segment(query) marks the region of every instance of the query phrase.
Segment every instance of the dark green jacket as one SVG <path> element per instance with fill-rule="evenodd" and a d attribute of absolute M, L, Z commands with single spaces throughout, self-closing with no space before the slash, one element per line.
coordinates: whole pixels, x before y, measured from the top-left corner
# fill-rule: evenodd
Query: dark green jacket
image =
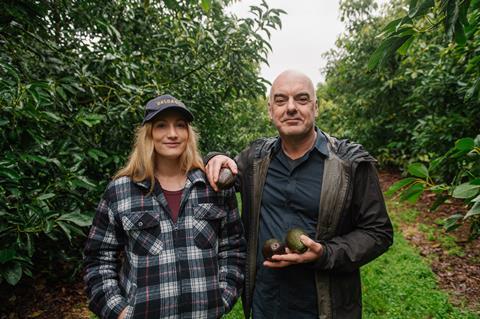
<path fill-rule="evenodd" d="M 324 245 L 324 255 L 315 263 L 319 318 L 361 318 L 361 287 L 359 267 L 367 263 L 385 252 L 393 241 L 393 229 L 387 213 L 374 164 L 375 160 L 359 144 L 351 143 L 346 140 L 338 140 L 327 135 L 328 141 L 329 155 L 325 162 L 323 178 L 318 217 L 316 240 Z M 247 257 L 245 285 L 242 297 L 245 317 L 249 319 L 256 276 L 256 262 L 258 239 L 259 220 L 262 192 L 272 154 L 272 147 L 277 138 L 257 139 L 235 158 L 239 169 L 238 185 L 242 198 L 242 216 L 247 238 Z"/>

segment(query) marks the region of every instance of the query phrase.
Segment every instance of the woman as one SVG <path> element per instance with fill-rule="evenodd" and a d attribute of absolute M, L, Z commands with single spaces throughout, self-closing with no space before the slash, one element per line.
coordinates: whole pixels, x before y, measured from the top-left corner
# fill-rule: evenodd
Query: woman
<path fill-rule="evenodd" d="M 182 102 L 169 95 L 163 95 L 147 102 L 144 120 L 136 135 L 135 145 L 127 165 L 118 172 L 107 188 L 98 206 L 85 248 L 86 282 L 90 309 L 102 318 L 218 318 L 230 310 L 239 296 L 243 281 L 243 269 L 245 257 L 245 242 L 233 188 L 219 192 L 214 192 L 205 178 L 203 164 L 197 148 L 197 137 L 190 123 L 193 119 L 193 115 Z"/>

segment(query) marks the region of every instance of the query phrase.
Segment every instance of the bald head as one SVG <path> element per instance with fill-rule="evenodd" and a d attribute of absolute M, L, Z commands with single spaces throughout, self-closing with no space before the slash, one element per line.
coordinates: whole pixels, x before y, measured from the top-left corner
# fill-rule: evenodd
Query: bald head
<path fill-rule="evenodd" d="M 318 109 L 316 96 L 314 86 L 310 78 L 300 72 L 292 70 L 287 70 L 278 75 L 272 85 L 268 104 L 268 108 L 270 119 L 277 129 L 282 140 L 282 142 L 291 145 L 301 145 L 302 142 L 314 140 L 315 134 L 315 119 L 318 114 Z"/>
<path fill-rule="evenodd" d="M 269 99 L 272 100 L 276 91 L 280 89 L 289 88 L 293 88 L 297 86 L 301 86 L 305 88 L 308 92 L 312 99 L 316 102 L 316 98 L 315 89 L 313 83 L 310 78 L 303 73 L 299 71 L 295 70 L 286 70 L 279 74 L 275 79 L 272 84 L 270 92 Z"/>

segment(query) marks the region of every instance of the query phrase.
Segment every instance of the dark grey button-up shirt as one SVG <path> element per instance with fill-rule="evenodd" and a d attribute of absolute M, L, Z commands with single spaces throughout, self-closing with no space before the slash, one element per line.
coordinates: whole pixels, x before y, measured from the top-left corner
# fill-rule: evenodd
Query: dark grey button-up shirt
<path fill-rule="evenodd" d="M 257 275 L 253 301 L 253 311 L 254 319 L 263 318 L 318 318 L 317 311 L 317 302 L 313 267 L 308 264 L 291 266 L 281 269 L 270 269 L 262 266 L 264 259 L 261 252 L 263 243 L 270 238 L 276 238 L 283 241 L 288 230 L 293 227 L 302 227 L 313 239 L 315 236 L 324 165 L 324 160 L 328 155 L 327 142 L 326 138 L 320 130 L 316 129 L 317 133 L 316 143 L 304 156 L 296 160 L 292 160 L 286 156 L 281 147 L 280 138 L 274 148 L 274 153 L 268 171 L 262 197 L 259 233 L 259 245 L 257 251 Z"/>

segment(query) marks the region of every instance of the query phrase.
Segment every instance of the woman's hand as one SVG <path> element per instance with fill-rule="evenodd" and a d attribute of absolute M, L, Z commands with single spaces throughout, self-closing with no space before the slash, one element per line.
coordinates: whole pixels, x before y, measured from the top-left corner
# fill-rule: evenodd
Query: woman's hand
<path fill-rule="evenodd" d="M 125 307 L 120 314 L 118 318 L 118 319 L 122 319 L 126 318 L 127 310 L 128 307 Z"/>

